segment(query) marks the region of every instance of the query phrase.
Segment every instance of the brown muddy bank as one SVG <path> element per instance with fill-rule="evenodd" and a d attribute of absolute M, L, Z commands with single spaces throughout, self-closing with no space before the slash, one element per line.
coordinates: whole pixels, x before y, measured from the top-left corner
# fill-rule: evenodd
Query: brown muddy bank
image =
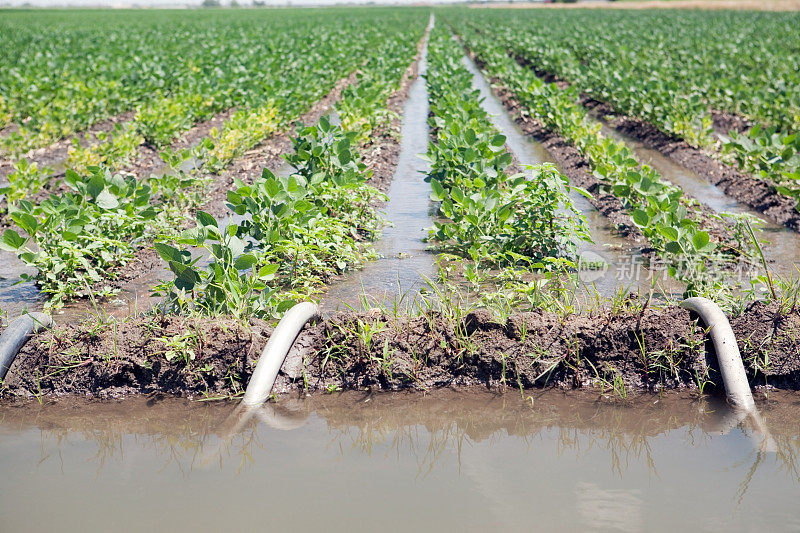
<path fill-rule="evenodd" d="M 427 390 L 444 387 L 515 388 L 557 387 L 566 389 L 588 388 L 625 396 L 630 391 L 659 391 L 667 389 L 695 389 L 707 382 L 720 382 L 713 351 L 703 329 L 685 309 L 671 307 L 641 312 L 611 311 L 563 316 L 544 311 L 515 314 L 504 320 L 495 320 L 487 311 L 474 311 L 459 319 L 434 311 L 419 315 L 391 316 L 380 311 L 336 316 L 306 328 L 298 339 L 275 384 L 275 393 L 351 390 Z M 235 396 L 243 391 L 272 328 L 258 319 L 244 325 L 231 320 L 149 315 L 132 318 L 58 327 L 31 340 L 15 360 L 1 389 L 6 398 L 72 394 L 112 397 L 159 392 L 195 397 Z M 731 322 L 752 385 L 797 390 L 800 386 L 800 310 L 780 312 L 777 306 L 755 303 Z"/>

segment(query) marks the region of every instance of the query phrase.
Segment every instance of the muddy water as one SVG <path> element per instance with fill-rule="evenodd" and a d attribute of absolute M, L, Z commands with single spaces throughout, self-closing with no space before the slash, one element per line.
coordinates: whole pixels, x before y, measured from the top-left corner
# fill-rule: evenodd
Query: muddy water
<path fill-rule="evenodd" d="M 427 69 L 427 44 L 423 49 L 419 65 L 420 76 L 412 83 L 403 111 L 403 120 L 401 128 L 401 150 L 398 163 L 388 195 L 389 200 L 383 212 L 391 225 L 384 230 L 382 238 L 376 243 L 376 249 L 381 258 L 366 265 L 364 269 L 353 272 L 334 280 L 326 294 L 321 296 L 323 313 L 330 313 L 350 307 L 361 309 L 366 298 L 366 305 L 380 305 L 393 306 L 397 304 L 402 308 L 413 305 L 420 291 L 428 286 L 424 278 L 433 279 L 436 272 L 433 254 L 427 250 L 427 245 L 423 240 L 427 235 L 427 228 L 431 226 L 435 209 L 430 199 L 430 185 L 423 180 L 429 165 L 418 156 L 426 152 L 429 135 L 427 122 L 428 108 L 428 94 L 425 81 L 422 77 Z"/>
<path fill-rule="evenodd" d="M 102 403 L 73 400 L 47 405 L 0 406 L 0 511 L 4 530 L 114 531 L 303 530 L 357 531 L 615 530 L 750 530 L 785 531 L 800 529 L 800 423 L 798 394 L 784 394 L 760 405 L 776 451 L 766 451 L 747 422 L 736 425 L 723 403 L 669 395 L 638 397 L 618 406 L 589 395 L 535 391 L 528 400 L 517 394 L 433 392 L 429 394 L 364 395 L 360 393 L 280 400 L 278 406 L 269 406 L 229 436 L 231 404 L 149 398 Z"/>
<path fill-rule="evenodd" d="M 647 261 L 640 251 L 627 240 L 615 233 L 611 224 L 580 194 L 574 192 L 570 195 L 578 210 L 586 217 L 593 243 L 580 243 L 579 250 L 584 261 L 605 263 L 605 267 L 598 269 L 585 269 L 581 271 L 579 277 L 587 293 L 610 297 L 622 291 L 646 295 L 654 284 L 657 292 L 680 294 L 683 290 L 665 275 L 660 276 L 646 267 Z M 473 76 L 473 87 L 480 91 L 484 109 L 489 113 L 496 128 L 506 136 L 506 144 L 517 158 L 522 166 L 543 164 L 547 162 L 555 164 L 547 150 L 539 143 L 528 135 L 512 120 L 501 101 L 496 97 L 489 84 L 472 60 L 464 56 L 463 63 Z"/>
<path fill-rule="evenodd" d="M 692 171 L 674 162 L 666 156 L 621 132 L 612 127 L 605 120 L 599 120 L 604 135 L 623 142 L 630 147 L 641 162 L 649 165 L 660 173 L 664 179 L 681 188 L 685 193 L 706 205 L 717 213 L 750 214 L 762 222 L 758 234 L 759 240 L 764 241 L 763 250 L 773 272 L 784 277 L 797 276 L 800 265 L 800 234 L 785 227 L 777 225 L 764 219 L 762 215 L 728 196 L 720 189 Z"/>

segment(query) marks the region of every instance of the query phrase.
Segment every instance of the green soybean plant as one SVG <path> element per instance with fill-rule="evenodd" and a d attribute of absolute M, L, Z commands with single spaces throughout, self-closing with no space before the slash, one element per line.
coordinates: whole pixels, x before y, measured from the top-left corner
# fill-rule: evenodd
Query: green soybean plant
<path fill-rule="evenodd" d="M 6 229 L 0 247 L 17 253 L 20 259 L 39 270 L 35 275 L 23 275 L 23 279 L 33 281 L 50 297 L 49 306 L 58 307 L 70 299 L 95 295 L 106 296 L 116 291 L 106 281 L 115 279 L 117 268 L 132 257 L 134 249 L 144 236 L 146 224 L 155 217 L 156 211 L 150 203 L 151 188 L 130 177 L 125 178 L 91 166 L 84 177 L 69 169 L 64 181 L 73 191 L 62 194 L 53 194 L 38 205 L 23 199 L 11 210 L 10 217 L 28 236 L 22 236 L 13 229 Z"/>

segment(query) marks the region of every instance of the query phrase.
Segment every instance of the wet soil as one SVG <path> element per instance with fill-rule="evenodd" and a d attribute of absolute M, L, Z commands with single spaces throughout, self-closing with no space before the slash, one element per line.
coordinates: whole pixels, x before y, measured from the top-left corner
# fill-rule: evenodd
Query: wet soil
<path fill-rule="evenodd" d="M 128 166 L 122 169 L 121 173 L 131 174 L 141 179 L 151 175 L 166 172 L 168 168 L 159 155 L 160 149 L 144 142 L 138 148 L 138 154 Z M 185 149 L 195 147 L 200 141 L 208 136 L 213 128 L 221 129 L 224 125 L 236 111 L 235 107 L 218 113 L 208 120 L 196 124 L 171 145 L 171 149 L 176 152 Z"/>
<path fill-rule="evenodd" d="M 420 62 L 427 39 L 428 31 L 417 45 L 417 52 L 412 62 L 403 75 L 400 88 L 392 94 L 388 100 L 387 108 L 394 116 L 388 125 L 380 127 L 372 133 L 370 140 L 362 149 L 364 162 L 373 172 L 369 183 L 386 194 L 389 190 L 400 158 L 401 146 L 400 134 L 403 121 L 403 112 L 412 84 L 418 77 Z"/>
<path fill-rule="evenodd" d="M 743 133 L 750 129 L 754 124 L 749 120 L 743 117 L 725 111 L 711 110 L 711 115 L 715 131 L 720 134 L 726 135 L 731 131 L 735 131 L 739 133 Z"/>
<path fill-rule="evenodd" d="M 428 287 L 426 280 L 434 279 L 436 270 L 433 255 L 423 240 L 432 224 L 433 207 L 429 199 L 430 188 L 423 178 L 428 169 L 428 164 L 417 156 L 427 150 L 428 130 L 427 118 L 428 98 L 425 80 L 418 76 L 427 68 L 425 42 L 423 38 L 417 56 L 405 73 L 400 88 L 389 100 L 390 109 L 398 115 L 391 125 L 391 135 L 381 135 L 376 146 L 382 146 L 381 153 L 393 156 L 383 158 L 383 164 L 368 161 L 374 170 L 373 185 L 386 192 L 388 199 L 382 211 L 388 223 L 374 247 L 380 258 L 364 265 L 362 269 L 349 271 L 340 276 L 333 277 L 325 294 L 321 296 L 321 310 L 325 316 L 349 308 L 362 309 L 366 300 L 370 306 L 377 305 L 410 309 L 418 305 L 421 291 Z"/>
<path fill-rule="evenodd" d="M 472 311 L 461 319 L 449 318 L 437 312 L 392 316 L 380 311 L 334 316 L 303 330 L 276 381 L 274 392 L 348 390 L 427 390 L 440 387 L 527 388 L 540 387 L 581 388 L 654 391 L 697 387 L 698 375 L 720 384 L 712 346 L 705 341 L 704 328 L 686 311 L 674 306 L 640 312 L 611 311 L 563 316 L 544 311 L 516 314 L 499 321 L 483 310 Z M 254 320 L 245 325 L 221 319 L 192 319 L 172 316 L 148 315 L 100 323 L 60 326 L 29 341 L 13 364 L 1 389 L 3 397 L 84 394 L 106 397 L 162 392 L 193 397 L 241 394 L 271 330 L 266 323 Z M 800 386 L 800 310 L 780 312 L 777 306 L 755 303 L 731 322 L 752 385 L 797 390 Z M 167 361 L 168 350 L 195 355 L 188 363 L 179 356 Z"/>

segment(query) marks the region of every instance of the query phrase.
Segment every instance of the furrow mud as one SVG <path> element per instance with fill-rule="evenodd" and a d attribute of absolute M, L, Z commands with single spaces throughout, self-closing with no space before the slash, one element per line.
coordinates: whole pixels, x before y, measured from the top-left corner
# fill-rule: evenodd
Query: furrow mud
<path fill-rule="evenodd" d="M 598 389 L 607 392 L 622 383 L 629 390 L 695 389 L 706 381 L 721 384 L 713 351 L 702 325 L 678 306 L 634 312 L 614 310 L 593 314 L 559 315 L 542 310 L 514 315 L 499 321 L 483 310 L 473 311 L 458 320 L 436 312 L 395 316 L 377 310 L 367 313 L 338 315 L 303 330 L 276 383 L 274 393 L 344 390 L 426 390 L 445 387 Z M 152 315 L 128 318 L 98 330 L 90 324 L 61 326 L 30 340 L 12 366 L 1 390 L 4 397 L 81 394 L 109 397 L 160 392 L 196 397 L 240 394 L 244 390 L 261 351 L 272 331 L 266 323 L 253 319 L 246 325 L 229 320 Z M 775 304 L 755 303 L 731 321 L 752 386 L 796 390 L 800 385 L 800 310 L 782 310 Z M 172 356 L 164 339 L 180 338 L 186 345 L 181 352 L 193 355 L 190 360 Z M 369 343 L 359 331 L 373 332 Z"/>

